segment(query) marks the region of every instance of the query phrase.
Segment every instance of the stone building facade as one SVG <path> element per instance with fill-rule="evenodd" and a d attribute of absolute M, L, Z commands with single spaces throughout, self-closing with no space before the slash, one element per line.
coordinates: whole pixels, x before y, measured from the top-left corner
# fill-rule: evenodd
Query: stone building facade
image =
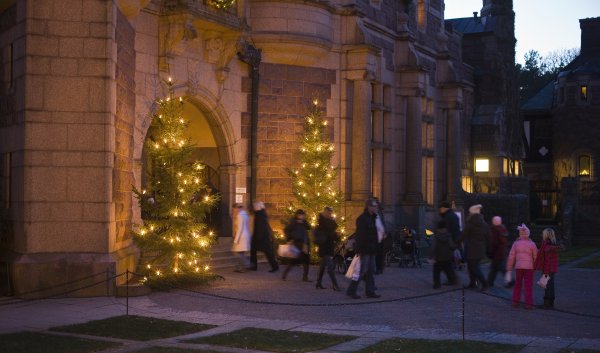
<path fill-rule="evenodd" d="M 91 282 L 106 275 L 135 269 L 138 253 L 128 229 L 141 217 L 130 189 L 144 184 L 145 153 L 143 147 L 155 100 L 166 96 L 169 77 L 176 96 L 185 98 L 185 117 L 192 121 L 190 136 L 198 146 L 197 155 L 209 165 L 208 179 L 223 198 L 215 225 L 224 237 L 230 232 L 229 208 L 237 200 L 264 199 L 277 230 L 280 210 L 291 196 L 290 179 L 285 170 L 297 162 L 296 152 L 305 114 L 312 99 L 317 97 L 325 110 L 336 149 L 335 163 L 340 169 L 338 184 L 346 196 L 345 206 L 337 212 L 353 220 L 362 210 L 365 197 L 376 196 L 383 202 L 390 227 L 406 224 L 422 232 L 436 220 L 438 202 L 443 199 L 461 200 L 463 168 L 472 158 L 465 146 L 474 99 L 473 67 L 463 63 L 460 33 L 445 29 L 443 0 L 335 0 L 325 1 L 237 0 L 231 7 L 219 8 L 220 0 L 38 0 L 34 1 L 8 1 L 1 11 L 0 44 L 3 54 L 3 84 L 0 97 L 0 138 L 3 220 L 9 225 L 2 235 L 0 259 L 6 266 L 14 294 L 22 296 L 41 295 L 38 289 L 83 278 Z M 106 294 L 107 288 L 92 286 L 77 295 Z"/>

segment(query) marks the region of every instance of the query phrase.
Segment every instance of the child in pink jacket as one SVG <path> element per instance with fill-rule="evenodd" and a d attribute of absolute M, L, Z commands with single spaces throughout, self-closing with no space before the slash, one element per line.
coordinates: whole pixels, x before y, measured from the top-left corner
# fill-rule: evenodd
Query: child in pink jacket
<path fill-rule="evenodd" d="M 524 285 L 525 309 L 533 309 L 533 284 L 534 264 L 537 253 L 537 248 L 534 242 L 529 237 L 531 231 L 523 224 L 517 227 L 519 233 L 519 237 L 513 244 L 509 254 L 506 270 L 511 272 L 513 268 L 516 270 L 516 281 L 513 289 L 512 302 L 513 307 L 518 307 L 521 297 L 521 292 Z"/>

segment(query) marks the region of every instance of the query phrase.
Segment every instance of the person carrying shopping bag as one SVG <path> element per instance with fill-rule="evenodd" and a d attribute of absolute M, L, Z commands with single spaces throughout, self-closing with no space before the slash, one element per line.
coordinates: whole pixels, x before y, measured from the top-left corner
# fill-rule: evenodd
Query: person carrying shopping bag
<path fill-rule="evenodd" d="M 542 272 L 542 276 L 548 276 L 547 282 L 545 287 L 544 302 L 539 308 L 546 309 L 551 309 L 554 307 L 555 293 L 555 275 L 558 270 L 558 265 L 559 253 L 561 246 L 557 244 L 557 242 L 554 230 L 550 228 L 545 228 L 542 233 L 542 242 L 534 265 L 534 269 Z"/>

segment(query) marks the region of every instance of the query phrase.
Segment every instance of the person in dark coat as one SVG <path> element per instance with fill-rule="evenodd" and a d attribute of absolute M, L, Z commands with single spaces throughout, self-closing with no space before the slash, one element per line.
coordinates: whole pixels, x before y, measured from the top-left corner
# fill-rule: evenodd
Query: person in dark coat
<path fill-rule="evenodd" d="M 291 259 L 288 265 L 283 272 L 282 279 L 286 280 L 288 274 L 292 267 L 298 264 L 302 264 L 303 268 L 303 275 L 302 280 L 306 282 L 311 282 L 308 278 L 310 259 L 310 241 L 308 235 L 308 230 L 310 229 L 310 225 L 306 220 L 306 214 L 303 210 L 299 209 L 295 212 L 294 216 L 284 229 L 284 233 L 288 241 L 292 241 L 293 245 L 300 251 L 300 255 L 298 259 Z"/>
<path fill-rule="evenodd" d="M 376 200 L 369 198 L 366 202 L 366 206 L 364 212 L 356 219 L 355 246 L 355 251 L 360 259 L 360 275 L 358 280 L 352 280 L 347 290 L 346 294 L 355 300 L 361 297 L 356 294 L 360 279 L 365 279 L 366 292 L 366 296 L 370 298 L 378 298 L 381 296 L 375 293 L 374 270 L 375 272 L 375 260 L 378 244 L 378 239 L 376 223 L 378 208 Z"/>
<path fill-rule="evenodd" d="M 376 267 L 375 274 L 382 274 L 384 270 L 385 264 L 385 258 L 387 233 L 383 211 L 383 208 L 380 201 L 376 198 L 373 199 L 378 203 L 378 209 L 376 221 L 377 232 L 378 234 L 378 245 L 376 257 Z"/>
<path fill-rule="evenodd" d="M 470 207 L 469 212 L 470 214 L 466 221 L 465 229 L 462 234 L 461 240 L 464 244 L 465 256 L 469 273 L 470 281 L 467 288 L 477 288 L 477 281 L 481 284 L 481 291 L 487 290 L 488 286 L 486 279 L 481 270 L 480 265 L 481 260 L 486 256 L 490 235 L 490 227 L 485 221 L 481 212 L 482 205 L 478 204 Z"/>
<path fill-rule="evenodd" d="M 490 248 L 491 262 L 488 275 L 488 286 L 493 287 L 497 273 L 501 272 L 504 277 L 506 270 L 507 247 L 509 232 L 502 223 L 502 219 L 499 215 L 492 218 Z M 510 286 L 510 282 L 506 285 Z"/>
<path fill-rule="evenodd" d="M 279 267 L 274 255 L 273 244 L 273 233 L 268 221 L 268 216 L 265 209 L 264 203 L 261 201 L 256 201 L 253 203 L 254 215 L 254 220 L 253 235 L 251 241 L 251 249 L 250 260 L 251 264 L 248 270 L 257 270 L 257 251 L 260 251 L 264 253 L 271 267 L 270 273 L 278 271 Z"/>
<path fill-rule="evenodd" d="M 442 270 L 445 274 L 448 282 L 445 284 L 454 285 L 457 283 L 456 275 L 453 268 L 454 251 L 457 247 L 450 232 L 447 230 L 447 225 L 444 221 L 440 221 L 435 232 L 431 252 L 431 256 L 435 262 L 433 266 L 433 288 L 438 289 L 441 287 L 440 274 Z"/>
<path fill-rule="evenodd" d="M 326 269 L 332 283 L 332 289 L 338 291 L 339 289 L 334 270 L 333 258 L 335 251 L 335 245 L 339 240 L 339 236 L 336 231 L 338 226 L 333 217 L 333 209 L 330 207 L 326 207 L 319 215 L 317 228 L 315 228 L 314 239 L 315 242 L 318 246 L 318 254 L 320 258 L 320 264 L 316 286 L 317 289 L 322 289 L 326 288 L 322 284 L 323 275 Z"/>
<path fill-rule="evenodd" d="M 456 213 L 452 209 L 450 202 L 446 201 L 441 201 L 439 208 L 439 212 L 440 216 L 445 223 L 447 229 L 451 235 L 454 242 L 458 245 L 460 241 L 461 235 L 461 231 L 460 220 Z M 460 256 L 455 256 L 453 260 L 458 266 L 459 269 L 463 269 L 462 268 L 461 262 L 464 257 L 464 253 L 460 247 L 458 247 Z"/>

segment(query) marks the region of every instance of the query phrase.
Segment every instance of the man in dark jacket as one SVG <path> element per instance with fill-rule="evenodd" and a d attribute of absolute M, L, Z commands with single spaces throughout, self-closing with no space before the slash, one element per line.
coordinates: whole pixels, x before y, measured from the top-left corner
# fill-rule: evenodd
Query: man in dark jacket
<path fill-rule="evenodd" d="M 320 215 L 319 213 L 318 224 L 314 232 L 314 240 L 318 247 L 318 254 L 320 258 L 320 264 L 316 286 L 317 289 L 324 289 L 322 282 L 323 275 L 326 269 L 332 283 L 332 287 L 335 291 L 339 290 L 338 284 L 335 276 L 333 260 L 335 249 L 335 245 L 340 238 L 336 232 L 338 226 L 333 217 L 333 209 L 330 207 L 326 207 Z"/>
<path fill-rule="evenodd" d="M 445 222 L 447 231 L 450 233 L 455 243 L 459 241 L 461 234 L 460 226 L 459 221 L 460 223 L 458 216 L 453 212 L 451 208 L 451 204 L 447 201 L 442 201 L 439 208 L 439 212 L 442 219 Z"/>
<path fill-rule="evenodd" d="M 310 241 L 308 235 L 308 230 L 310 229 L 310 225 L 306 220 L 306 214 L 303 210 L 299 209 L 295 211 L 294 216 L 286 226 L 284 229 L 284 233 L 288 241 L 291 241 L 294 246 L 299 250 L 300 254 L 299 259 L 291 259 L 288 265 L 283 272 L 282 279 L 286 280 L 288 274 L 292 267 L 298 264 L 302 264 L 303 268 L 303 275 L 302 280 L 306 282 L 311 282 L 308 278 L 310 259 Z"/>
<path fill-rule="evenodd" d="M 480 262 L 486 255 L 490 237 L 490 228 L 480 213 L 482 205 L 478 204 L 470 207 L 469 212 L 470 214 L 466 221 L 466 224 L 461 239 L 464 243 L 465 255 L 469 272 L 470 281 L 467 288 L 477 288 L 477 282 L 481 283 L 481 291 L 487 290 L 488 286 L 487 282 L 480 268 Z"/>
<path fill-rule="evenodd" d="M 366 206 L 364 212 L 356 219 L 355 246 L 355 252 L 359 255 L 360 261 L 360 275 L 359 279 L 351 282 L 347 290 L 347 295 L 354 299 L 361 298 L 356 293 L 360 279 L 364 279 L 366 288 L 366 296 L 370 298 L 378 298 L 381 296 L 375 293 L 374 270 L 375 272 L 375 258 L 377 253 L 378 239 L 376 224 L 376 220 L 378 209 L 377 201 L 371 198 L 366 200 Z"/>
<path fill-rule="evenodd" d="M 446 223 L 444 221 L 440 221 L 435 232 L 430 256 L 435 260 L 433 267 L 433 289 L 439 289 L 441 285 L 440 277 L 441 271 L 445 272 L 448 281 L 447 285 L 455 285 L 457 282 L 455 273 L 452 265 L 453 253 L 457 247 L 450 233 L 448 232 Z"/>
<path fill-rule="evenodd" d="M 257 270 L 257 251 L 263 251 L 271 267 L 270 273 L 278 271 L 279 267 L 274 255 L 272 230 L 269 224 L 267 214 L 265 208 L 264 203 L 260 201 L 256 201 L 253 203 L 254 213 L 254 224 L 253 235 L 251 241 L 251 254 L 250 258 L 251 266 L 247 269 L 252 270 Z"/>

